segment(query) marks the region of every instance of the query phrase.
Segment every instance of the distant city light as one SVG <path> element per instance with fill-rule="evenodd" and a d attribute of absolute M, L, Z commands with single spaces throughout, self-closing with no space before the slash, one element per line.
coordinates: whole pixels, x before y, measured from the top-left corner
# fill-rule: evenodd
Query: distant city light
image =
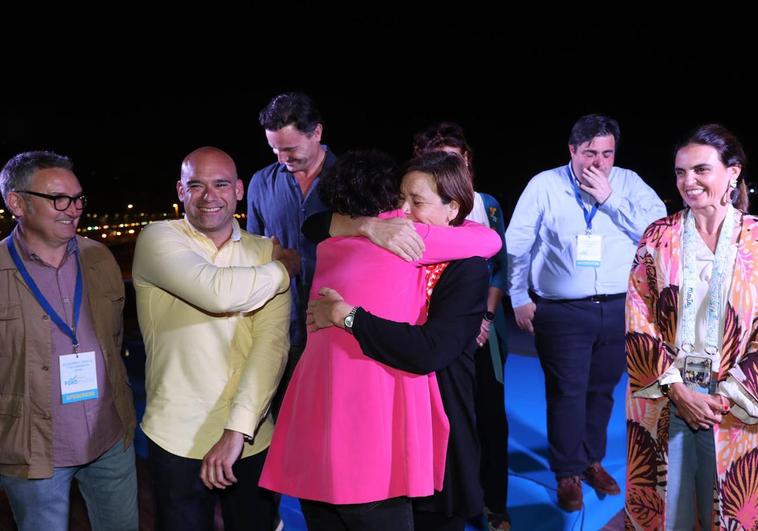
<path fill-rule="evenodd" d="M 128 210 L 129 209 L 132 209 L 134 205 L 130 203 L 130 204 L 127 205 Z"/>
<path fill-rule="evenodd" d="M 103 239 L 107 238 L 107 233 L 102 233 L 101 235 L 101 239 L 102 237 Z"/>

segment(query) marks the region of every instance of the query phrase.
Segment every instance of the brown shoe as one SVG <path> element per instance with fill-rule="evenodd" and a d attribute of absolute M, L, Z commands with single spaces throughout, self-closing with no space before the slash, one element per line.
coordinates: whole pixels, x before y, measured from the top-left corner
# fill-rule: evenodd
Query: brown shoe
<path fill-rule="evenodd" d="M 591 486 L 599 493 L 603 494 L 616 495 L 620 493 L 620 488 L 618 484 L 605 470 L 599 462 L 591 463 L 584 472 L 584 478 L 590 486 Z"/>
<path fill-rule="evenodd" d="M 582 484 L 580 476 L 571 476 L 558 479 L 558 505 L 566 511 L 571 512 L 580 510 L 583 504 Z"/>

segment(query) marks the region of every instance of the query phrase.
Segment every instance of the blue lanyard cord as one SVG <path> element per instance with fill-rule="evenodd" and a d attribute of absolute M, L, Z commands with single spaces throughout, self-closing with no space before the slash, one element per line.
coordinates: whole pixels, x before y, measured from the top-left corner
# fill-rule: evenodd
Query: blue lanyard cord
<path fill-rule="evenodd" d="M 13 243 L 13 237 L 7 239 L 7 246 L 12 259 L 18 270 L 37 301 L 48 316 L 50 317 L 60 330 L 70 338 L 75 352 L 77 352 L 79 345 L 76 334 L 79 318 L 82 300 L 83 284 L 82 275 L 77 252 L 77 271 L 75 289 L 74 303 L 73 326 L 69 327 L 53 308 L 44 296 L 34 281 L 26 268 Z"/>
<path fill-rule="evenodd" d="M 568 166 L 569 169 L 570 177 L 574 190 L 576 200 L 583 212 L 586 225 L 588 231 L 592 231 L 592 221 L 596 214 L 600 203 L 596 201 L 590 210 L 585 208 L 584 204 L 577 181 L 570 163 Z"/>

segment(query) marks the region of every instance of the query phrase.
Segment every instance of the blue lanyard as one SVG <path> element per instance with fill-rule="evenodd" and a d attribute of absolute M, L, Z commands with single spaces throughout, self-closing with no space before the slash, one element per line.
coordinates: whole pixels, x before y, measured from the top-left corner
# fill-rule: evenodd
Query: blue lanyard
<path fill-rule="evenodd" d="M 592 229 L 592 221 L 596 214 L 599 206 L 597 200 L 590 210 L 586 209 L 580 193 L 580 189 L 577 184 L 577 181 L 570 163 L 569 162 L 568 167 L 572 184 L 574 189 L 576 200 L 583 212 L 588 234 Z"/>
<path fill-rule="evenodd" d="M 75 354 L 78 350 L 79 345 L 76 334 L 82 299 L 83 283 L 80 264 L 77 255 L 77 272 L 75 288 L 73 323 L 73 327 L 69 327 L 66 323 L 51 306 L 34 281 L 26 268 L 13 243 L 13 237 L 7 238 L 7 246 L 14 263 L 37 301 L 45 312 L 53 321 L 57 325 L 59 329 L 71 339 Z"/>

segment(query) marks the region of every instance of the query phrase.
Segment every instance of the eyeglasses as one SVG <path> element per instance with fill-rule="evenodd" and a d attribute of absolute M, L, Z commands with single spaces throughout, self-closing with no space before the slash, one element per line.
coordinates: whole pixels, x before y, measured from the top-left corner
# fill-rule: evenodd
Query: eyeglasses
<path fill-rule="evenodd" d="M 31 191 L 26 191 L 18 190 L 15 192 L 23 193 L 47 199 L 53 201 L 53 205 L 56 211 L 64 211 L 68 209 L 73 202 L 77 210 L 82 210 L 86 207 L 87 201 L 87 197 L 83 194 L 78 194 L 77 196 L 59 195 L 52 195 Z"/>

